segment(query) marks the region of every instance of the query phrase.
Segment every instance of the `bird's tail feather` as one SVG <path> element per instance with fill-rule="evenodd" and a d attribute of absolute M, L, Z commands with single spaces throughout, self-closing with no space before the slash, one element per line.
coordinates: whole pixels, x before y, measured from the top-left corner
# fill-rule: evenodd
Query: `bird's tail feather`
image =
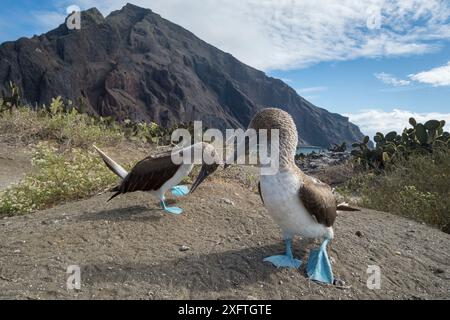
<path fill-rule="evenodd" d="M 123 179 L 128 175 L 128 172 L 121 166 L 109 157 L 102 151 L 94 145 L 94 148 L 100 155 L 108 168 L 118 176 Z"/>
<path fill-rule="evenodd" d="M 118 191 L 112 195 L 107 201 L 108 202 L 109 202 L 121 194 L 121 193 L 122 192 Z M 114 190 L 113 188 L 112 190 Z"/>
<path fill-rule="evenodd" d="M 351 206 L 347 203 L 343 202 L 343 203 L 337 205 L 337 210 L 340 211 L 352 211 L 350 212 L 358 211 L 362 211 L 359 209 Z"/>

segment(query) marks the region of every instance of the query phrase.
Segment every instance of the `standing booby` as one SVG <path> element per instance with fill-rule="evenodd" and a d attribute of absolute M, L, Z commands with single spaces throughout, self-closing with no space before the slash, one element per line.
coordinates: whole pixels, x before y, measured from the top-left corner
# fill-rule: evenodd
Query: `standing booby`
<path fill-rule="evenodd" d="M 279 169 L 274 175 L 266 175 L 260 174 L 259 192 L 262 200 L 270 215 L 281 228 L 286 247 L 285 255 L 276 255 L 263 259 L 279 268 L 285 267 L 298 269 L 301 265 L 301 261 L 293 256 L 292 249 L 292 239 L 297 235 L 307 238 L 320 238 L 324 240 L 319 250 L 311 250 L 306 268 L 309 279 L 332 284 L 334 280 L 330 261 L 326 250 L 327 244 L 334 238 L 333 225 L 336 219 L 337 209 L 336 200 L 331 188 L 327 185 L 316 179 L 307 175 L 300 170 L 295 163 L 295 158 L 298 141 L 298 134 L 296 126 L 292 118 L 287 112 L 272 107 L 261 111 L 251 121 L 246 135 L 254 134 L 265 129 L 269 132 L 274 129 L 279 130 L 279 141 L 278 152 Z M 236 154 L 231 158 L 226 160 L 226 167 L 235 160 Z M 274 143 L 268 133 L 268 143 L 267 150 L 271 149 L 270 144 Z M 245 149 L 247 154 L 249 149 L 246 144 Z"/>
<path fill-rule="evenodd" d="M 94 145 L 95 150 L 98 152 L 109 169 L 123 180 L 118 186 L 111 190 L 116 193 L 107 201 L 109 201 L 121 194 L 139 191 L 148 191 L 154 196 L 160 200 L 160 204 L 163 210 L 171 214 L 178 215 L 182 213 L 183 209 L 176 207 L 167 207 L 165 200 L 165 194 L 169 189 L 175 197 L 185 196 L 189 193 L 189 189 L 185 186 L 177 186 L 192 170 L 195 164 L 192 155 L 197 154 L 202 155 L 203 166 L 202 167 L 202 172 L 214 171 L 219 166 L 215 162 L 211 164 L 205 164 L 203 155 L 207 154 L 212 157 L 216 157 L 216 152 L 213 146 L 207 143 L 201 142 L 176 151 L 170 151 L 154 156 L 150 156 L 140 161 L 133 167 L 129 173 L 121 166 L 109 157 L 102 151 Z M 179 164 L 174 163 L 173 158 L 174 152 L 179 153 L 176 155 L 183 159 L 183 162 Z M 183 157 L 184 153 L 190 155 L 187 162 Z"/>

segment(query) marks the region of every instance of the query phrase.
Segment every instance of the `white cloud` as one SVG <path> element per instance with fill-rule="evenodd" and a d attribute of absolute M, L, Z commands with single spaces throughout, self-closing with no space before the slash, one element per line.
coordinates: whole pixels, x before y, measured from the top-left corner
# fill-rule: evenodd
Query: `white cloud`
<path fill-rule="evenodd" d="M 30 14 L 32 15 L 33 22 L 37 23 L 41 28 L 46 28 L 44 29 L 49 30 L 55 28 L 64 23 L 65 19 L 66 19 L 66 15 L 63 13 L 51 11 L 34 11 Z"/>
<path fill-rule="evenodd" d="M 325 61 L 347 60 L 362 57 L 377 57 L 422 54 L 439 49 L 439 42 L 450 40 L 450 2 L 446 0 L 364 0 L 360 1 L 348 0 L 333 1 L 329 0 L 242 0 L 134 0 L 134 4 L 152 9 L 166 18 L 181 25 L 194 33 L 204 40 L 232 54 L 242 61 L 254 67 L 265 70 L 298 68 Z M 95 5 L 105 14 L 124 6 L 125 0 L 67 0 L 66 4 L 76 3 L 84 10 Z M 371 25 L 375 13 L 376 23 Z"/>
<path fill-rule="evenodd" d="M 430 84 L 434 86 L 450 86 L 450 61 L 446 65 L 432 69 L 428 71 L 421 72 L 410 76 L 412 80 L 427 84 Z"/>
<path fill-rule="evenodd" d="M 445 120 L 446 122 L 445 130 L 450 132 L 450 113 L 438 113 L 434 112 L 428 113 L 419 113 L 398 109 L 394 109 L 391 111 L 386 111 L 374 109 L 369 109 L 367 110 L 362 110 L 358 112 L 345 114 L 345 116 L 349 117 L 350 121 L 358 125 L 363 133 L 370 136 L 371 138 L 378 132 L 387 133 L 391 131 L 396 131 L 400 134 L 405 127 L 410 127 L 409 122 L 409 118 L 414 117 L 419 122 L 425 122 L 432 119 L 441 120 Z"/>
<path fill-rule="evenodd" d="M 80 12 L 81 10 L 79 6 L 75 5 L 69 5 L 66 9 L 66 14 L 69 15 L 73 13 L 74 12 Z"/>
<path fill-rule="evenodd" d="M 279 79 L 286 83 L 292 83 L 292 80 L 287 78 L 281 78 Z"/>
<path fill-rule="evenodd" d="M 374 76 L 381 81 L 386 84 L 396 86 L 406 86 L 411 84 L 411 81 L 407 80 L 399 79 L 388 73 L 383 72 L 379 73 L 375 73 Z"/>
<path fill-rule="evenodd" d="M 328 90 L 328 88 L 324 86 L 316 86 L 318 87 L 314 87 L 300 88 L 296 90 L 299 94 L 303 94 L 314 93 L 322 92 Z"/>

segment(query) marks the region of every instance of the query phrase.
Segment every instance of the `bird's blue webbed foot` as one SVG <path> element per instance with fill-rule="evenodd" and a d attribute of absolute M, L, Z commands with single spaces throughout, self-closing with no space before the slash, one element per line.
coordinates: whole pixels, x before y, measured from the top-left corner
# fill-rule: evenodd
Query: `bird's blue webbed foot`
<path fill-rule="evenodd" d="M 293 268 L 297 269 L 300 268 L 302 262 L 299 260 L 294 258 L 292 253 L 291 246 L 291 239 L 287 239 L 286 241 L 285 239 L 286 249 L 286 254 L 284 255 L 277 255 L 268 257 L 264 259 L 264 262 L 268 262 L 272 263 L 275 267 L 280 268 Z"/>
<path fill-rule="evenodd" d="M 167 212 L 174 215 L 179 215 L 184 211 L 180 208 L 176 207 L 167 207 L 164 200 L 161 200 L 160 204 L 161 204 L 162 209 Z"/>
<path fill-rule="evenodd" d="M 173 196 L 177 197 L 181 197 L 186 196 L 189 194 L 189 189 L 188 187 L 184 185 L 179 185 L 181 186 L 176 186 L 171 188 L 171 192 Z"/>
<path fill-rule="evenodd" d="M 315 249 L 311 250 L 307 266 L 307 273 L 308 277 L 312 280 L 330 284 L 333 284 L 334 280 L 333 274 L 330 261 L 326 250 L 329 239 L 326 239 L 322 244 L 319 249 Z"/>

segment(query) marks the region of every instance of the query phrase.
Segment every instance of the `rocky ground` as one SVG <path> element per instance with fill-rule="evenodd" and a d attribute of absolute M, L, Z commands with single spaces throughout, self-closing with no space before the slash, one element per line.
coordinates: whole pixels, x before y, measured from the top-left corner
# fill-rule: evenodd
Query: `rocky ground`
<path fill-rule="evenodd" d="M 175 201 L 186 211 L 180 216 L 171 216 L 158 209 L 157 202 L 146 193 L 136 193 L 120 197 L 107 204 L 108 194 L 102 194 L 79 202 L 69 203 L 47 210 L 24 216 L 0 218 L 0 299 L 9 299 L 247 299 L 450 299 L 450 236 L 434 228 L 390 214 L 368 210 L 339 214 L 335 228 L 336 236 L 330 247 L 335 276 L 344 281 L 343 286 L 327 286 L 309 281 L 305 276 L 304 267 L 300 270 L 277 270 L 262 261 L 264 257 L 283 252 L 283 244 L 277 227 L 268 216 L 252 186 L 254 172 L 248 182 L 233 179 L 229 177 L 218 177 L 203 184 L 192 196 Z M 15 163 L 14 156 L 21 153 L 5 152 L 11 160 L 1 160 L 0 184 L 15 181 L 4 172 L 24 172 L 28 166 Z M 81 290 L 66 290 L 67 267 L 76 264 L 81 267 Z M 381 288 L 373 291 L 367 287 L 368 266 L 379 266 L 381 271 Z M 294 241 L 294 254 L 305 262 L 310 249 L 318 245 L 301 239 Z M 242 169 L 235 169 L 238 176 L 243 174 Z"/>
<path fill-rule="evenodd" d="M 309 154 L 308 156 L 302 158 L 297 160 L 298 166 L 306 173 L 310 174 L 314 174 L 318 173 L 328 167 L 333 166 L 343 165 L 346 161 L 350 159 L 351 155 L 349 152 L 332 152 L 328 151 L 326 152 Z"/>

